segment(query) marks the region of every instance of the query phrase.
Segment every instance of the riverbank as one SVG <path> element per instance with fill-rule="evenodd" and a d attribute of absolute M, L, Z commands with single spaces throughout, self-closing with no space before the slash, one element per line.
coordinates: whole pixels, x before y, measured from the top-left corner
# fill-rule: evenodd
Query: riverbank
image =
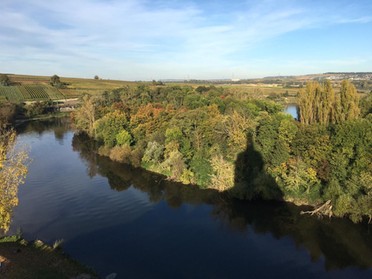
<path fill-rule="evenodd" d="M 55 113 L 43 114 L 32 117 L 22 118 L 16 118 L 15 121 L 15 125 L 17 125 L 30 121 L 46 120 L 48 119 L 59 118 L 68 117 L 70 116 L 70 112 L 57 112 Z"/>
<path fill-rule="evenodd" d="M 53 278 L 57 279 L 68 278 L 80 278 L 89 279 L 98 278 L 94 271 L 84 266 L 70 258 L 64 253 L 57 243 L 52 247 L 39 240 L 33 242 L 29 242 L 17 236 L 6 237 L 0 238 L 0 277 L 4 279 L 30 279 Z"/>
<path fill-rule="evenodd" d="M 318 277 L 371 278 L 371 241 L 370 228 L 363 224 L 354 224 L 344 218 L 320 219 L 305 215 L 300 215 L 297 207 L 282 203 L 254 201 L 239 201 L 213 190 L 201 190 L 190 185 L 185 186 L 170 181 L 161 176 L 119 164 L 91 152 L 93 147 L 86 137 L 74 135 L 74 130 L 68 128 L 66 122 L 56 119 L 53 126 L 51 121 L 28 122 L 18 134 L 18 143 L 30 145 L 32 162 L 26 182 L 19 190 L 19 204 L 14 212 L 10 233 L 15 234 L 20 227 L 26 239 L 42 239 L 51 244 L 57 239 L 64 239 L 63 250 L 73 258 L 93 268 L 103 278 L 115 273 L 117 278 L 169 278 L 178 277 L 193 278 L 197 269 L 199 277 L 208 278 L 275 277 L 286 278 L 295 272 L 300 277 Z M 234 259 L 227 264 L 225 258 Z M 283 258 L 287 260 L 277 262 Z"/>

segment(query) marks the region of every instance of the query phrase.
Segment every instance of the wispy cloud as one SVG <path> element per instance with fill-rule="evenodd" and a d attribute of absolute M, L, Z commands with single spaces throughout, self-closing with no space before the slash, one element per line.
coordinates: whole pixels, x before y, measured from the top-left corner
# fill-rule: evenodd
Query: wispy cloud
<path fill-rule="evenodd" d="M 235 5 L 233 9 L 228 9 L 229 1 L 211 12 L 207 5 L 194 2 L 129 0 L 123 1 L 74 0 L 56 1 L 32 0 L 26 2 L 19 0 L 3 0 L 0 22 L 0 42 L 1 48 L 0 63 L 0 71 L 22 71 L 22 67 L 30 70 L 33 66 L 25 63 L 34 63 L 34 69 L 42 70 L 44 74 L 60 70 L 67 75 L 91 75 L 98 71 L 116 78 L 144 79 L 149 78 L 184 77 L 193 71 L 204 73 L 210 69 L 210 73 L 223 74 L 223 68 L 233 69 L 241 67 L 241 53 L 248 53 L 258 47 L 261 43 L 288 33 L 301 30 L 350 23 L 366 24 L 371 22 L 371 18 L 368 14 L 352 13 L 348 14 L 344 9 L 333 8 L 333 12 L 329 15 L 329 9 L 317 10 L 312 6 L 301 5 L 301 1 L 242 1 Z"/>

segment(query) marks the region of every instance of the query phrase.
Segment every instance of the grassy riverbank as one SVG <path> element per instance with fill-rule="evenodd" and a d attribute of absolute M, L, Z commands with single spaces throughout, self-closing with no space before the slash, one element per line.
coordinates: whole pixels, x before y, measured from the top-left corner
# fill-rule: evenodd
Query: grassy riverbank
<path fill-rule="evenodd" d="M 73 278 L 99 278 L 92 270 L 69 258 L 60 248 L 49 246 L 39 240 L 33 242 L 29 242 L 17 236 L 12 236 L 8 237 L 0 238 L 0 278 L 7 279 L 34 279 L 52 278 L 56 279 Z M 81 276 L 85 273 L 85 277 Z"/>

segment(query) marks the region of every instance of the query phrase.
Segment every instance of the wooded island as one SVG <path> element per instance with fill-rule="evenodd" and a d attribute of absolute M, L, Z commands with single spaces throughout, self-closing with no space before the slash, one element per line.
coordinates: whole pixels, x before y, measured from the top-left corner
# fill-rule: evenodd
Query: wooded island
<path fill-rule="evenodd" d="M 326 214 L 341 217 L 347 216 L 356 223 L 365 218 L 372 219 L 372 173 L 371 142 L 372 134 L 371 111 L 371 93 L 360 102 L 353 84 L 345 79 L 336 93 L 329 81 L 321 83 L 311 81 L 298 93 L 299 121 L 283 112 L 283 106 L 270 100 L 251 98 L 241 92 L 235 93 L 216 86 L 148 86 L 126 87 L 106 92 L 101 96 L 83 95 L 81 108 L 72 114 L 75 128 L 97 140 L 99 154 L 108 156 L 113 160 L 139 167 L 165 175 L 169 179 L 187 184 L 196 184 L 203 188 L 211 188 L 227 192 L 237 198 L 250 200 L 259 198 L 289 201 L 297 204 L 317 206 L 326 203 Z"/>

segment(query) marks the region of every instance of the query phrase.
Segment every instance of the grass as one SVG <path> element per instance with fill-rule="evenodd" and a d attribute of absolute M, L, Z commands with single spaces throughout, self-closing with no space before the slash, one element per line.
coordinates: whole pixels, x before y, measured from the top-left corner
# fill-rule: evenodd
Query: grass
<path fill-rule="evenodd" d="M 25 278 L 30 279 L 44 279 L 51 278 L 60 279 L 71 278 L 83 274 L 88 274 L 93 278 L 98 278 L 96 274 L 90 269 L 69 258 L 63 253 L 61 249 L 49 246 L 39 240 L 32 242 L 28 242 L 16 235 L 14 236 L 5 237 L 0 239 L 0 262 L 2 263 L 0 269 L 0 278 L 7 279 L 21 279 Z M 54 246 L 59 247 L 59 242 L 58 240 Z"/>

